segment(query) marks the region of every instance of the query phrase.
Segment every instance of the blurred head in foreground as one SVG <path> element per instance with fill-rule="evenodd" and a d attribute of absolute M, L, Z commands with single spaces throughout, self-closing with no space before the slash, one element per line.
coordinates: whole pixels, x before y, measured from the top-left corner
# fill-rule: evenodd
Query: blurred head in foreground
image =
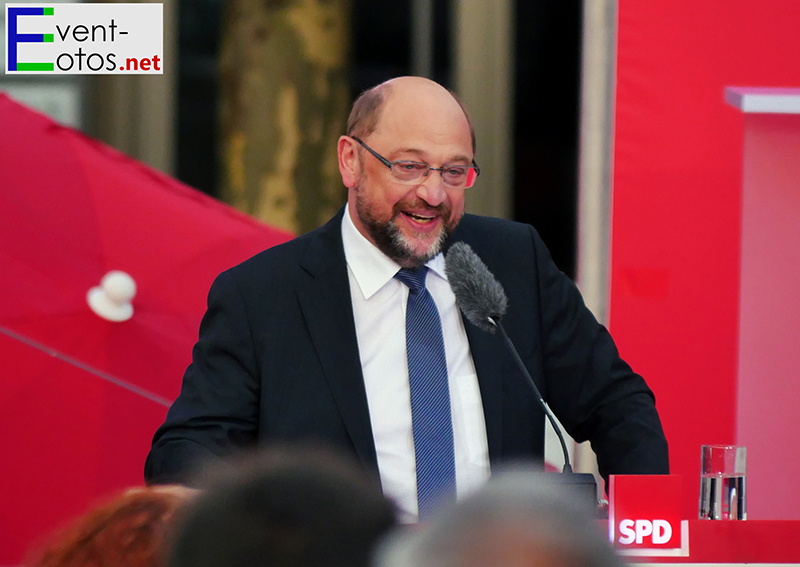
<path fill-rule="evenodd" d="M 377 564 L 382 567 L 623 567 L 623 563 L 612 549 L 603 532 L 593 519 L 595 512 L 543 473 L 516 469 L 493 477 L 486 486 L 450 509 L 438 520 L 425 529 L 400 535 L 382 547 Z"/>
<path fill-rule="evenodd" d="M 57 533 L 51 543 L 37 553 L 33 554 L 28 564 L 32 567 L 160 567 L 164 565 L 165 543 L 171 533 L 177 511 L 192 495 L 194 491 L 178 486 L 162 486 L 130 489 L 111 501 L 92 510 L 77 520 L 64 530 Z"/>
<path fill-rule="evenodd" d="M 169 559 L 169 567 L 264 567 L 368 566 L 375 542 L 395 524 L 395 507 L 383 496 L 379 483 L 366 477 L 362 470 L 326 452 L 290 449 L 275 449 L 260 455 L 233 472 L 229 469 L 222 475 L 208 482 L 207 490 L 196 500 L 179 525 Z"/>

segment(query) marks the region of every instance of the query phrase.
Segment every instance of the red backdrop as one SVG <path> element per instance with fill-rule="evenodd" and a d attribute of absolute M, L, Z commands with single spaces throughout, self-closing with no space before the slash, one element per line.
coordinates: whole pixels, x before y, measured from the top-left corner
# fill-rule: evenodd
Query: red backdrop
<path fill-rule="evenodd" d="M 609 324 L 624 357 L 645 376 L 655 392 L 670 446 L 672 473 L 684 475 L 684 517 L 697 517 L 699 444 L 735 442 L 737 350 L 740 259 L 743 116 L 723 102 L 724 86 L 800 86 L 800 4 L 795 0 L 620 0 L 614 166 L 611 311 Z"/>
<path fill-rule="evenodd" d="M 153 434 L 164 418 L 168 404 L 177 396 L 205 308 L 205 297 L 216 274 L 264 249 L 287 240 L 292 236 L 270 228 L 95 141 L 22 106 L 0 93 L 0 456 L 0 565 L 16 565 L 36 540 L 122 487 L 143 483 L 143 466 Z M 127 271 L 137 283 L 133 318 L 120 324 L 103 320 L 89 309 L 85 293 L 113 268 Z"/>

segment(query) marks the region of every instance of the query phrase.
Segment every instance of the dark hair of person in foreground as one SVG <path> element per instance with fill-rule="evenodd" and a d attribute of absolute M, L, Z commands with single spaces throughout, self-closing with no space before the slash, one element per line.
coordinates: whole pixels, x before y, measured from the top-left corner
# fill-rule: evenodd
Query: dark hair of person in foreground
<path fill-rule="evenodd" d="M 207 488 L 188 511 L 178 528 L 169 559 L 169 567 L 262 567 L 368 566 L 375 543 L 395 525 L 395 507 L 383 495 L 377 479 L 368 478 L 361 469 L 327 452 L 302 449 L 273 449 L 254 457 L 243 465 L 211 480 Z"/>
<path fill-rule="evenodd" d="M 178 511 L 192 496 L 195 491 L 180 486 L 161 486 L 145 488 L 131 488 L 112 500 L 97 507 L 77 519 L 66 528 L 55 533 L 50 541 L 42 548 L 32 553 L 26 565 L 30 567 L 160 567 L 164 565 L 166 542 L 170 536 Z"/>
<path fill-rule="evenodd" d="M 494 472 L 492 478 L 485 486 L 444 512 L 438 520 L 422 529 L 400 534 L 381 548 L 376 567 L 624 567 L 624 563 L 612 548 L 605 533 L 594 519 L 596 511 L 583 499 L 570 492 L 568 487 L 559 483 L 558 475 L 546 474 L 527 468 L 516 467 L 505 472 Z"/>

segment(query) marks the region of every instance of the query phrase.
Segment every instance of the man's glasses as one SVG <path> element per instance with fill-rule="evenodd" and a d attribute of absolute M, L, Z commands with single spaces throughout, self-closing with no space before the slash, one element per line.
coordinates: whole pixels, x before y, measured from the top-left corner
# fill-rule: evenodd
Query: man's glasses
<path fill-rule="evenodd" d="M 394 178 L 398 181 L 405 184 L 416 184 L 423 183 L 430 171 L 439 171 L 446 186 L 453 188 L 468 188 L 473 186 L 481 170 L 473 159 L 471 166 L 463 165 L 444 165 L 438 168 L 432 167 L 426 163 L 411 161 L 397 161 L 391 162 L 379 154 L 357 137 L 352 137 L 382 163 L 389 168 Z"/>

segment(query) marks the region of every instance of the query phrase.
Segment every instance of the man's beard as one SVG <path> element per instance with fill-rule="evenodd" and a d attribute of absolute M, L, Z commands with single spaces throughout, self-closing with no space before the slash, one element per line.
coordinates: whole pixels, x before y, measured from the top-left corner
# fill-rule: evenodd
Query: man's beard
<path fill-rule="evenodd" d="M 458 223 L 458 218 L 454 222 L 451 208 L 443 204 L 436 207 L 431 207 L 420 200 L 413 201 L 409 203 L 398 202 L 394 205 L 392 216 L 388 221 L 378 220 L 374 215 L 371 207 L 363 195 L 363 185 L 356 188 L 356 209 L 359 219 L 380 251 L 405 268 L 416 268 L 422 266 L 439 253 Z M 424 208 L 429 209 L 440 215 L 442 226 L 436 239 L 420 254 L 415 252 L 415 245 L 402 231 L 395 222 L 402 209 Z"/>

